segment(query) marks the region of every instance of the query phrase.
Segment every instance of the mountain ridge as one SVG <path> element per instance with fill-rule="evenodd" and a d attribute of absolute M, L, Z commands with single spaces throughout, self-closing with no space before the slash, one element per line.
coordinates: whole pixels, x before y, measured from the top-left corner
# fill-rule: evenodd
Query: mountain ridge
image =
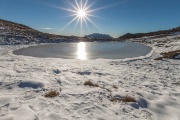
<path fill-rule="evenodd" d="M 55 43 L 62 42 L 66 41 L 67 42 L 72 41 L 76 41 L 79 39 L 75 36 L 65 36 L 52 34 L 46 33 L 41 32 L 30 27 L 25 25 L 13 22 L 6 20 L 0 19 L 0 43 L 1 45 L 14 44 L 22 44 L 39 43 Z"/>
<path fill-rule="evenodd" d="M 139 38 L 153 36 L 162 37 L 170 35 L 175 33 L 180 32 L 180 26 L 172 29 L 166 30 L 161 30 L 153 32 L 143 33 L 137 33 L 131 34 L 133 33 L 128 33 L 119 37 L 120 40 L 123 40 L 135 38 Z"/>
<path fill-rule="evenodd" d="M 86 38 L 93 39 L 95 38 L 96 39 L 100 38 L 98 39 L 112 39 L 114 37 L 111 37 L 111 36 L 107 34 L 94 33 L 92 34 L 87 35 L 83 36 Z"/>

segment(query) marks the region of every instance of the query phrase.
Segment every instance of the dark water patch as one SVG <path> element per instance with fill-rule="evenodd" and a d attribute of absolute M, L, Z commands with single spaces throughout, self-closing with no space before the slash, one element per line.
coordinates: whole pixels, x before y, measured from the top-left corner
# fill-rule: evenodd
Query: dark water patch
<path fill-rule="evenodd" d="M 39 82 L 29 81 L 23 81 L 19 82 L 18 86 L 21 88 L 31 88 L 36 89 L 44 87 L 44 84 Z"/>

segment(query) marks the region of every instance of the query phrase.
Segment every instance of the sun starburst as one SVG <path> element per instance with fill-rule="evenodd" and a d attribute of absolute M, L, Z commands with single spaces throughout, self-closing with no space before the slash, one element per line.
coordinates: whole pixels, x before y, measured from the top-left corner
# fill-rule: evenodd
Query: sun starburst
<path fill-rule="evenodd" d="M 91 24 L 96 27 L 98 26 L 93 22 L 93 20 L 91 18 L 96 16 L 92 14 L 96 9 L 91 9 L 91 8 L 95 2 L 95 0 L 91 4 L 89 1 L 91 0 L 67 0 L 67 1 L 70 6 L 69 8 L 65 8 L 57 6 L 53 6 L 59 9 L 67 11 L 71 13 L 70 16 L 71 17 L 73 17 L 71 21 L 70 21 L 65 25 L 63 29 L 64 29 L 73 23 L 75 23 L 75 27 L 77 27 L 77 25 L 80 25 L 80 29 L 81 33 L 85 25 L 89 30 L 89 24 Z"/>
<path fill-rule="evenodd" d="M 92 2 L 90 5 L 88 0 L 74 0 L 74 5 L 73 3 L 69 1 L 69 5 L 70 4 L 72 8 L 67 11 L 69 11 L 73 14 L 70 15 L 75 17 L 74 18 L 72 21 L 69 22 L 72 23 L 75 21 L 76 21 L 76 27 L 78 23 L 79 25 L 80 23 L 81 32 L 83 28 L 84 23 L 89 30 L 88 22 L 89 23 L 90 23 L 94 25 L 97 25 L 91 20 L 90 16 L 91 17 L 95 16 L 91 14 L 92 12 L 92 10 L 90 9 L 93 4 Z"/>
<path fill-rule="evenodd" d="M 90 29 L 90 23 L 93 26 L 97 29 L 101 29 L 100 27 L 95 24 L 95 22 L 93 22 L 92 17 L 100 18 L 99 17 L 98 15 L 98 17 L 94 15 L 94 12 L 97 11 L 111 7 L 118 4 L 122 3 L 122 1 L 112 4 L 110 4 L 106 6 L 101 7 L 93 9 L 92 8 L 92 7 L 97 0 L 66 0 L 66 3 L 67 1 L 69 7 L 62 7 L 54 5 L 51 5 L 52 7 L 62 10 L 70 12 L 70 17 L 72 17 L 72 20 L 67 23 L 63 28 L 64 29 L 65 29 L 72 24 L 75 23 L 74 26 L 75 24 L 74 30 L 76 29 L 77 25 L 80 25 L 80 33 L 82 36 L 83 29 L 85 25 L 92 33 L 92 31 Z M 128 1 L 126 0 L 125 0 L 123 1 Z"/>

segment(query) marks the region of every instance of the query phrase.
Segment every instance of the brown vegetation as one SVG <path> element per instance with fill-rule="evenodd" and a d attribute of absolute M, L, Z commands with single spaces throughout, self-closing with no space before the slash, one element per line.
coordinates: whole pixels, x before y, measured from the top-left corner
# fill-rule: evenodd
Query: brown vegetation
<path fill-rule="evenodd" d="M 60 93 L 58 91 L 52 90 L 48 92 L 43 96 L 50 98 L 51 98 L 59 96 Z"/>
<path fill-rule="evenodd" d="M 119 88 L 115 85 L 113 85 L 113 88 L 117 89 Z"/>
<path fill-rule="evenodd" d="M 180 54 L 180 50 L 176 50 L 176 51 L 167 52 L 165 53 L 161 53 L 162 56 L 163 54 L 163 58 L 176 59 L 174 58 Z"/>
<path fill-rule="evenodd" d="M 179 55 L 180 55 L 180 50 L 176 50 L 176 51 L 167 52 L 163 53 L 161 53 L 162 57 L 160 57 L 153 60 L 162 60 L 163 58 L 172 59 L 179 59 L 175 57 Z"/>
<path fill-rule="evenodd" d="M 110 89 L 106 88 L 103 86 L 104 87 L 99 87 L 106 90 L 109 92 L 112 92 Z"/>
<path fill-rule="evenodd" d="M 99 87 L 99 85 L 94 83 L 93 84 L 90 80 L 88 81 L 87 81 L 83 84 L 86 86 L 95 87 Z"/>
<path fill-rule="evenodd" d="M 94 83 L 89 80 L 85 82 L 84 85 L 86 86 L 95 87 L 99 87 L 99 88 L 107 90 L 109 92 L 111 92 L 111 90 L 107 88 L 106 89 L 104 85 L 103 87 L 98 85 L 99 84 Z"/>
<path fill-rule="evenodd" d="M 155 58 L 154 60 L 162 60 L 164 58 L 161 57 L 157 57 L 159 58 Z"/>
<path fill-rule="evenodd" d="M 126 96 L 123 98 L 114 97 L 110 100 L 113 102 L 121 102 L 119 101 L 128 102 L 136 102 L 135 98 L 128 96 Z"/>
<path fill-rule="evenodd" d="M 136 102 L 135 98 L 128 96 L 125 97 L 121 99 L 123 100 L 121 101 L 126 102 Z"/>
<path fill-rule="evenodd" d="M 113 97 L 113 99 L 112 97 L 110 101 L 113 102 L 119 102 L 123 100 L 120 98 Z"/>
<path fill-rule="evenodd" d="M 172 84 L 176 85 L 180 85 L 180 80 L 179 82 L 173 83 Z"/>

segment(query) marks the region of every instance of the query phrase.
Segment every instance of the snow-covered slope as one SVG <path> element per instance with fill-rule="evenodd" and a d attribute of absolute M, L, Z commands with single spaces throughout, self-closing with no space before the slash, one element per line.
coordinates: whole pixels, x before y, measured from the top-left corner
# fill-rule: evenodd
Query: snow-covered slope
<path fill-rule="evenodd" d="M 169 59 L 156 61 L 154 58 L 158 57 L 160 53 L 180 49 L 180 40 L 175 37 L 156 39 L 150 39 L 151 43 L 145 43 L 153 48 L 154 52 L 152 56 L 148 58 L 135 60 L 89 60 L 85 61 L 75 60 L 71 60 L 43 58 L 37 58 L 13 55 L 11 51 L 18 48 L 27 47 L 25 46 L 0 46 L 0 120 L 180 120 L 180 61 L 178 60 L 173 60 Z M 114 102 L 113 103 L 112 98 L 122 98 L 126 96 L 130 96 L 136 99 L 137 102 L 133 103 L 132 102 L 128 103 L 120 101 Z M 43 96 L 50 90 L 55 90 L 61 93 L 59 96 L 54 98 L 47 98 Z M 84 83 L 89 80 L 99 85 L 101 87 L 93 87 L 85 86 Z M 158 47 L 159 41 L 160 41 L 164 44 Z"/>
<path fill-rule="evenodd" d="M 41 43 L 57 43 L 65 41 L 76 41 L 79 39 L 76 37 L 70 36 L 72 37 L 56 35 L 45 33 L 43 33 L 39 31 L 33 29 L 27 26 L 20 24 L 4 20 L 0 19 L 0 45 L 6 45 L 23 44 Z"/>

